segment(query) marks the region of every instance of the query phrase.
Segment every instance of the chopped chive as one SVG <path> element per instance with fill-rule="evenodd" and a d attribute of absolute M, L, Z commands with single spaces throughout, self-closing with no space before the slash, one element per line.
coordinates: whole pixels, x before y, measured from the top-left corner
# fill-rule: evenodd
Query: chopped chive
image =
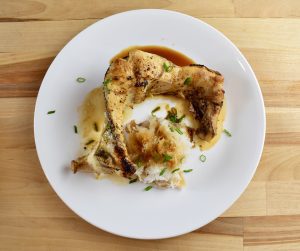
<path fill-rule="evenodd" d="M 167 116 L 167 119 L 174 123 L 178 122 L 177 121 L 176 115 L 169 115 L 171 116 Z"/>
<path fill-rule="evenodd" d="M 172 158 L 173 157 L 167 154 L 163 154 L 163 162 L 167 162 L 171 160 Z"/>
<path fill-rule="evenodd" d="M 97 133 L 98 131 L 98 126 L 96 122 L 94 124 L 94 128 Z"/>
<path fill-rule="evenodd" d="M 170 173 L 174 173 L 180 170 L 180 168 L 177 168 L 171 171 L 173 172 Z"/>
<path fill-rule="evenodd" d="M 74 131 L 76 135 L 78 133 L 77 126 L 76 125 L 72 126 L 74 127 Z"/>
<path fill-rule="evenodd" d="M 155 112 L 156 112 L 160 110 L 160 106 L 157 107 L 151 111 L 152 116 Z"/>
<path fill-rule="evenodd" d="M 232 135 L 228 130 L 224 129 L 223 131 L 228 137 L 232 137 Z"/>
<path fill-rule="evenodd" d="M 182 171 L 186 172 L 184 173 L 187 173 L 193 171 L 193 169 L 187 169 Z"/>
<path fill-rule="evenodd" d="M 170 127 L 171 132 L 174 132 L 174 128 L 172 127 Z"/>
<path fill-rule="evenodd" d="M 165 169 L 162 169 L 159 175 L 160 176 L 162 176 L 165 172 L 167 169 L 168 168 L 163 168 Z"/>
<path fill-rule="evenodd" d="M 129 184 L 131 184 L 137 181 L 139 179 L 137 178 L 131 180 L 130 179 Z"/>
<path fill-rule="evenodd" d="M 206 156 L 202 154 L 201 156 L 200 154 L 200 160 L 201 162 L 205 162 L 206 160 Z"/>
<path fill-rule="evenodd" d="M 87 80 L 86 79 L 82 77 L 79 77 L 75 80 L 79 83 L 83 83 Z"/>
<path fill-rule="evenodd" d="M 85 145 L 89 145 L 93 143 L 95 140 L 91 139 L 93 140 L 89 140 Z"/>
<path fill-rule="evenodd" d="M 148 191 L 152 189 L 153 188 L 150 184 L 150 186 L 148 186 L 145 188 L 143 189 L 146 191 Z"/>
<path fill-rule="evenodd" d="M 55 110 L 51 110 L 53 111 L 48 111 L 47 113 L 48 115 L 51 114 L 55 113 Z"/>
<path fill-rule="evenodd" d="M 106 86 L 107 86 L 107 84 L 111 82 L 111 81 L 110 77 L 109 79 L 104 80 L 103 85 Z"/>
<path fill-rule="evenodd" d="M 183 135 L 183 133 L 179 128 L 175 127 L 175 130 L 178 134 Z"/>
<path fill-rule="evenodd" d="M 168 64 L 164 62 L 163 65 L 163 69 L 164 67 L 165 72 L 170 72 L 172 70 L 172 66 L 168 65 L 166 65 Z"/>
<path fill-rule="evenodd" d="M 184 82 L 184 85 L 189 85 L 191 83 L 192 79 L 191 77 L 187 77 Z"/>
<path fill-rule="evenodd" d="M 180 123 L 185 117 L 185 115 L 182 115 L 179 119 L 177 116 L 177 110 L 173 111 L 172 112 L 173 107 L 170 112 L 169 110 L 168 113 L 165 119 L 166 119 L 172 122 L 173 123 Z"/>

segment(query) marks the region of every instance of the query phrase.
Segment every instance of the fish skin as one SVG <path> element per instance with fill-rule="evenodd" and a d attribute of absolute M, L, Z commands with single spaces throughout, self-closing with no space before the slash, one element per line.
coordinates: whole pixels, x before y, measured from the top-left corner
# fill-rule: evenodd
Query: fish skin
<path fill-rule="evenodd" d="M 224 80 L 223 76 L 218 72 L 210 69 L 202 65 L 194 65 L 179 67 L 166 59 L 154 54 L 149 53 L 138 50 L 132 50 L 126 59 L 119 58 L 113 61 L 106 73 L 105 77 L 105 81 L 109 80 L 108 84 L 104 86 L 104 94 L 106 109 L 106 113 L 115 142 L 114 150 L 121 164 L 122 173 L 124 177 L 128 177 L 132 176 L 137 168 L 136 164 L 131 161 L 126 146 L 123 131 L 123 111 L 129 106 L 140 103 L 150 96 L 161 95 L 172 95 L 186 99 L 190 102 L 190 110 L 199 123 L 199 126 L 194 133 L 200 138 L 207 141 L 211 140 L 215 136 L 217 129 L 217 119 L 223 104 L 224 96 L 223 84 Z M 188 86 L 183 83 L 189 76 L 192 80 Z M 166 71 L 164 64 L 168 66 L 170 70 Z"/>

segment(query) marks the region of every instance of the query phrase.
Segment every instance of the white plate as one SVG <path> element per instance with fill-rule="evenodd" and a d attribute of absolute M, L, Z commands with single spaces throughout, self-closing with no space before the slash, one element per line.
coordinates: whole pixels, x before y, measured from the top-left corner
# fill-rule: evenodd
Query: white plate
<path fill-rule="evenodd" d="M 245 189 L 253 176 L 262 153 L 265 131 L 265 113 L 262 95 L 256 78 L 248 62 L 237 48 L 222 34 L 202 21 L 180 13 L 162 10 L 135 10 L 114 15 L 97 22 L 80 33 L 65 46 L 52 63 L 41 85 L 36 104 L 34 120 L 35 141 L 38 154 L 42 167 L 51 185 L 61 199 L 77 214 L 90 223 L 108 232 L 127 237 L 145 239 L 155 239 L 171 237 L 190 232 L 210 222 L 229 208 Z M 227 116 L 224 126 L 234 134 L 231 138 L 224 136 L 212 150 L 206 152 L 207 159 L 205 163 L 200 162 L 198 153 L 191 157 L 187 168 L 194 168 L 193 172 L 186 174 L 187 187 L 181 190 L 163 190 L 153 189 L 147 192 L 143 191 L 144 184 L 118 185 L 108 180 L 96 180 L 93 176 L 82 173 L 74 175 L 69 169 L 70 161 L 78 155 L 80 138 L 73 131 L 73 125 L 77 123 L 78 116 L 77 109 L 86 94 L 102 82 L 111 57 L 123 49 L 133 45 L 160 45 L 173 48 L 187 55 L 199 63 L 221 72 L 225 78 L 225 87 L 227 102 Z M 83 84 L 78 84 L 75 79 L 80 76 L 88 80 Z M 48 110 L 57 110 L 53 115 L 47 115 Z"/>

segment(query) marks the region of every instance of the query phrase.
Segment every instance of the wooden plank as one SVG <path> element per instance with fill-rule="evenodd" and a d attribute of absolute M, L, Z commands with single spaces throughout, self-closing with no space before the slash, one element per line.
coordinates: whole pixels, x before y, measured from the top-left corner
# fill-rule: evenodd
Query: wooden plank
<path fill-rule="evenodd" d="M 300 81 L 290 81 L 272 80 L 266 81 L 262 80 L 258 82 L 260 82 L 260 86 L 262 90 L 264 101 L 266 107 L 300 107 Z"/>
<path fill-rule="evenodd" d="M 166 9 L 178 11 L 192 15 L 204 17 L 230 17 L 234 16 L 234 7 L 232 1 L 228 0 L 220 0 L 216 2 L 207 0 L 174 0 L 170 1 L 152 0 L 150 6 L 148 1 L 133 0 L 129 1 L 115 0 L 116 1 L 104 0 L 99 1 L 91 0 L 85 0 L 83 5 L 80 1 L 75 3 L 71 0 L 53 1 L 42 0 L 34 1 L 9 1 L 1 0 L 0 5 L 2 6 L 0 14 L 0 20 L 5 21 L 14 21 L 19 20 L 23 21 L 30 20 L 56 20 L 79 19 L 84 19 L 93 18 L 100 19 L 116 13 L 136 9 L 153 8 L 162 9 Z"/>
<path fill-rule="evenodd" d="M 300 2 L 296 0 L 257 0 L 254 2 L 251 0 L 234 0 L 235 12 L 235 16 L 242 17 L 269 17 L 267 18 L 274 17 L 300 17 Z"/>
<path fill-rule="evenodd" d="M 300 34 L 295 34 L 294 30 L 300 30 L 300 20 L 283 20 L 229 19 L 207 18 L 203 19 L 222 31 L 233 40 L 246 56 L 252 65 L 259 79 L 266 98 L 266 104 L 269 106 L 274 106 L 278 104 L 296 107 L 300 107 L 300 87 L 299 83 L 300 79 L 300 71 L 296 68 L 300 63 Z M 0 51 L 1 55 L 0 60 L 0 97 L 5 97 L 36 96 L 39 85 L 48 67 L 52 60 L 58 52 L 73 36 L 96 20 L 72 20 L 74 21 L 28 22 L 0 23 Z"/>
<path fill-rule="evenodd" d="M 10 64 L 0 65 L 0 97 L 32 97 L 37 96 L 38 91 L 42 80 L 47 70 L 54 58 L 53 56 L 48 57 L 44 55 L 39 55 L 39 58 L 35 58 L 31 59 L 29 55 L 25 61 L 18 62 Z"/>
<path fill-rule="evenodd" d="M 281 251 L 285 250 L 290 251 L 294 251 L 299 250 L 300 244 L 300 216 L 271 216 L 267 217 L 250 217 L 245 218 L 244 223 L 244 251 Z"/>
<path fill-rule="evenodd" d="M 241 236 L 237 236 L 220 234 L 213 234 L 197 232 L 170 239 L 160 240 L 155 241 L 151 240 L 136 240 L 115 236 L 98 229 L 80 219 L 68 218 L 39 218 L 35 217 L 31 218 L 22 217 L 16 218 L 4 218 L 0 217 L 0 236 L 1 247 L 5 250 L 13 249 L 14 250 L 70 250 L 93 250 L 97 249 L 104 250 L 143 250 L 147 251 L 162 250 L 176 250 L 180 251 L 193 250 L 208 250 L 217 251 L 222 250 L 239 251 L 243 250 L 243 241 Z"/>
<path fill-rule="evenodd" d="M 269 54 L 273 54 L 272 50 L 276 50 L 280 49 L 282 53 L 288 50 L 292 50 L 299 49 L 300 34 L 293 32 L 300 28 L 300 19 L 279 19 L 233 18 L 202 18 L 202 20 L 218 29 L 230 38 L 239 48 L 258 49 L 265 49 L 270 50 Z M 97 19 L 87 19 L 83 20 L 50 21 L 20 22 L 0 23 L 0 29 L 1 39 L 0 44 L 1 52 L 12 53 L 39 52 L 44 51 L 45 52 L 57 51 L 71 38 L 80 31 L 89 25 L 99 20 Z"/>
<path fill-rule="evenodd" d="M 285 215 L 300 214 L 300 181 L 269 181 L 266 186 L 267 192 L 267 215 Z"/>
<path fill-rule="evenodd" d="M 0 148 L 18 148 L 29 149 L 35 147 L 34 141 L 33 126 L 33 117 L 35 102 L 35 98 L 16 98 L 18 99 L 10 98 L 0 98 L 0 135 L 1 143 Z"/>
<path fill-rule="evenodd" d="M 295 0 L 256 0 L 254 5 L 251 0 L 233 0 L 235 1 L 225 0 L 212 1 L 206 0 L 175 0 L 165 1 L 155 0 L 151 2 L 151 6 L 147 1 L 132 0 L 130 1 L 114 0 L 116 1 L 102 0 L 101 2 L 93 0 L 87 0 L 82 4 L 71 0 L 53 1 L 42 0 L 30 1 L 10 1 L 0 0 L 1 7 L 0 18 L 1 22 L 8 21 L 45 20 L 60 20 L 75 19 L 102 18 L 120 12 L 136 9 L 150 8 L 167 9 L 181 12 L 198 17 L 299 17 L 300 9 L 299 1 Z"/>
<path fill-rule="evenodd" d="M 266 189 L 265 182 L 251 182 L 247 188 L 238 200 L 221 216 L 224 217 L 229 217 L 250 216 L 262 216 L 267 214 L 266 209 Z"/>
<path fill-rule="evenodd" d="M 243 236 L 243 225 L 244 221 L 243 217 L 236 217 L 224 218 L 220 217 L 215 220 L 207 225 L 193 232 L 209 233 L 210 234 L 221 234 L 235 236 Z"/>
<path fill-rule="evenodd" d="M 52 189 L 45 176 L 40 165 L 35 149 L 7 149 L 4 151 L 0 151 L 1 174 L 0 179 L 0 217 L 12 216 L 13 217 L 20 217 L 24 216 L 33 217 L 74 217 L 75 215 L 59 198 Z"/>
<path fill-rule="evenodd" d="M 300 117 L 300 108 L 270 107 L 266 107 L 267 127 L 267 131 L 266 136 L 265 145 L 293 145 L 295 146 L 300 144 L 300 123 L 299 125 Z"/>
<path fill-rule="evenodd" d="M 261 160 L 259 166 L 253 179 L 253 181 L 300 181 L 300 145 L 294 145 L 288 146 L 284 145 L 274 146 L 272 144 L 265 146 Z"/>

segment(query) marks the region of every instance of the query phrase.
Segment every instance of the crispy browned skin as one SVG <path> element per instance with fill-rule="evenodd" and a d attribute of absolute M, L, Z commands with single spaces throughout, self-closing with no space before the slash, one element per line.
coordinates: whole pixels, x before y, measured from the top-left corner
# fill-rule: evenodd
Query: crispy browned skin
<path fill-rule="evenodd" d="M 107 83 L 104 87 L 104 93 L 108 118 L 115 141 L 115 151 L 120 161 L 124 177 L 130 177 L 136 170 L 136 165 L 131 161 L 127 151 L 123 133 L 123 112 L 127 106 L 132 106 L 143 101 L 148 97 L 152 95 L 174 95 L 185 99 L 190 102 L 190 109 L 200 124 L 194 133 L 203 140 L 209 141 L 215 136 L 217 129 L 217 119 L 222 106 L 224 97 L 223 84 L 223 76 L 219 73 L 209 69 L 202 65 L 193 65 L 182 67 L 176 66 L 171 62 L 157 55 L 137 50 L 129 52 L 129 57 L 125 59 L 116 59 L 109 68 L 105 77 Z M 184 80 L 188 78 L 192 80 L 188 83 Z"/>

